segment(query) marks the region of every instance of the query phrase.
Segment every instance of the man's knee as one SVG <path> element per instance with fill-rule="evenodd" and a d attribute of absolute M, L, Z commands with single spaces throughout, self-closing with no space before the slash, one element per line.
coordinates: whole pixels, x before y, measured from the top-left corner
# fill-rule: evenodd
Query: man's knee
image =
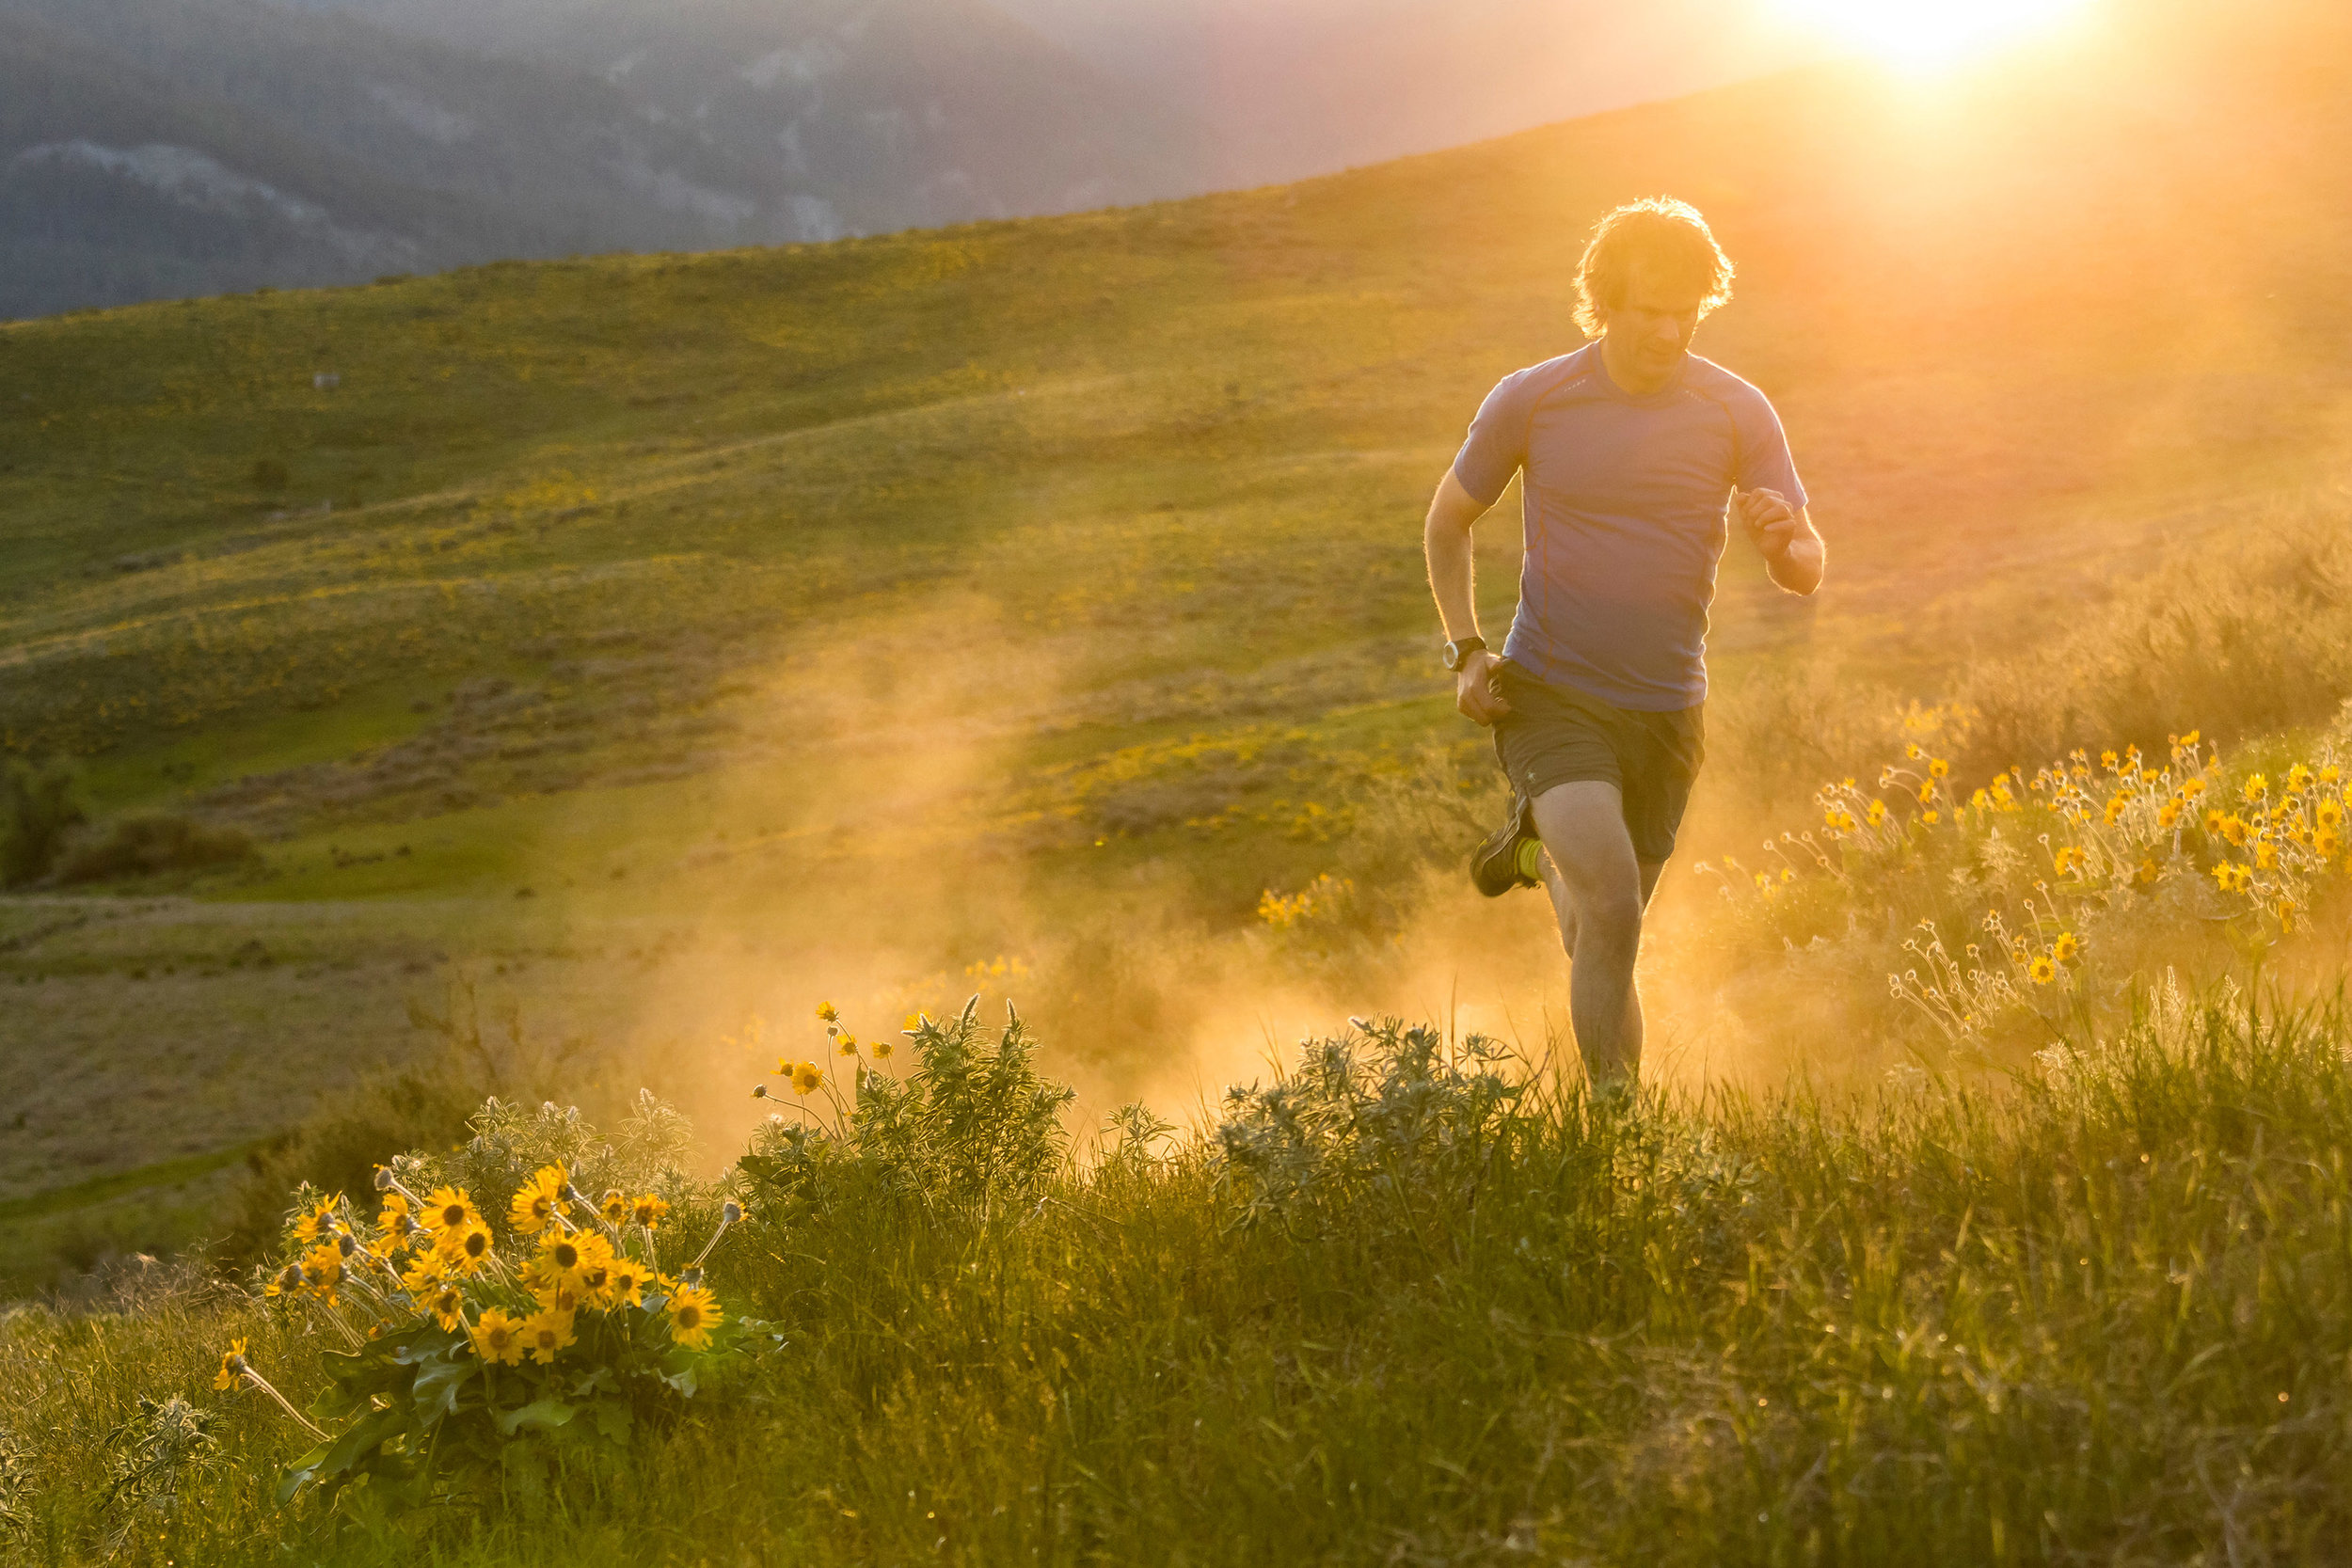
<path fill-rule="evenodd" d="M 1601 943 L 1611 948 L 1631 948 L 1639 943 L 1644 910 L 1638 884 L 1629 881 L 1621 884 L 1613 879 L 1609 883 L 1587 890 L 1576 902 L 1576 927 L 1578 941 Z"/>

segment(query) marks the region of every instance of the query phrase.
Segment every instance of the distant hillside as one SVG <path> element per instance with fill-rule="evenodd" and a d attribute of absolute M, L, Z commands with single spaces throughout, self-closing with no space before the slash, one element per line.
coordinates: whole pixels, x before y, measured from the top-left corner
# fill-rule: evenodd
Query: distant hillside
<path fill-rule="evenodd" d="M 1296 186 L 1122 211 L 765 251 L 506 266 L 345 293 L 207 301 L 0 330 L 0 746 L 121 757 L 120 799 L 195 795 L 266 832 L 810 755 L 811 736 L 861 736 L 853 713 L 1017 742 L 1087 723 L 1103 747 L 1162 725 L 1302 724 L 1335 757 L 1430 692 L 1431 622 L 1415 541 L 1419 510 L 1478 399 L 1501 373 L 1573 346 L 1571 254 L 1587 223 L 1612 201 L 1664 188 L 1704 205 L 1741 266 L 1739 295 L 1700 346 L 1767 388 L 1785 415 L 1834 557 L 1831 589 L 1806 605 L 1772 594 L 1744 556 L 1728 563 L 1714 640 L 1723 656 L 1806 637 L 1925 668 L 2021 631 L 1971 611 L 1983 590 L 2055 620 L 2169 537 L 2229 541 L 2277 491 L 2342 475 L 2352 453 L 2352 48 L 2332 8 L 2153 11 L 2137 34 L 1931 84 L 1823 68 Z M 1207 817 L 1247 792 L 1244 773 L 1168 787 L 1136 759 L 1056 789 L 1107 839 Z M 1513 540 L 1490 529 L 1488 613 L 1508 616 Z M 851 684 L 813 673 L 859 648 Z M 1022 832 L 1079 832 L 1060 816 Z"/>
<path fill-rule="evenodd" d="M 1186 125 L 999 15 L 961 0 L 902 0 L 788 11 L 742 4 L 575 7 L 548 48 L 515 50 L 494 6 L 450 13 L 466 24 L 421 30 L 423 0 L 295 13 L 254 0 L 0 0 L 0 317 L 169 294 L 338 281 L 511 257 L 809 240 L 978 217 L 1068 210 L 1198 188 Z M 396 7 L 420 28 L 382 27 L 357 11 Z"/>

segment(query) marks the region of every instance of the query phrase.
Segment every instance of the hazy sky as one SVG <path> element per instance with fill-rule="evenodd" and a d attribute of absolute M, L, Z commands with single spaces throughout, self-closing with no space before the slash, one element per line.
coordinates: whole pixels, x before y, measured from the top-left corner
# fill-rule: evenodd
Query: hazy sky
<path fill-rule="evenodd" d="M 1000 8 L 1209 120 L 1255 171 L 1271 176 L 1307 163 L 1359 162 L 1461 141 L 1780 69 L 1820 50 L 1820 40 L 1788 24 L 1772 0 L 993 0 Z"/>

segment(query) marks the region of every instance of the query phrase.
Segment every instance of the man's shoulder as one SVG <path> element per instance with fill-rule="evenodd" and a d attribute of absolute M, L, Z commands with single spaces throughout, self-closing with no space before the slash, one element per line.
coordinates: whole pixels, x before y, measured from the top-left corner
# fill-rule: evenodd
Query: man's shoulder
<path fill-rule="evenodd" d="M 1590 375 L 1598 363 L 1597 343 L 1588 343 L 1581 348 L 1513 372 L 1497 385 L 1496 392 L 1533 403 L 1546 394 L 1568 386 Z"/>
<path fill-rule="evenodd" d="M 1770 401 L 1762 390 L 1724 366 L 1693 354 L 1687 356 L 1683 385 L 1685 389 L 1743 412 L 1771 409 Z"/>

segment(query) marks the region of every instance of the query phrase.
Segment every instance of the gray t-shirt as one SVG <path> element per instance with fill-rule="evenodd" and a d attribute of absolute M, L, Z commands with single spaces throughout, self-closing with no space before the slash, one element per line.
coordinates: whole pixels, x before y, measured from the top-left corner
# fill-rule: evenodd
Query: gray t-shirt
<path fill-rule="evenodd" d="M 1531 673 L 1623 708 L 1669 712 L 1699 705 L 1706 697 L 1705 640 L 1718 562 L 1727 541 L 1727 503 L 1732 487 L 1775 489 L 1800 509 L 1807 503 L 1778 418 L 1760 390 L 1708 360 L 1689 355 L 1672 385 L 1639 399 L 1619 389 L 1603 366 L 1598 341 L 1570 354 L 1518 372 L 1499 383 L 1481 406 L 1453 468 L 1464 490 L 1487 506 L 1499 499 L 1515 472 L 1524 468 L 1524 559 L 1518 606 L 1503 654 Z"/>

